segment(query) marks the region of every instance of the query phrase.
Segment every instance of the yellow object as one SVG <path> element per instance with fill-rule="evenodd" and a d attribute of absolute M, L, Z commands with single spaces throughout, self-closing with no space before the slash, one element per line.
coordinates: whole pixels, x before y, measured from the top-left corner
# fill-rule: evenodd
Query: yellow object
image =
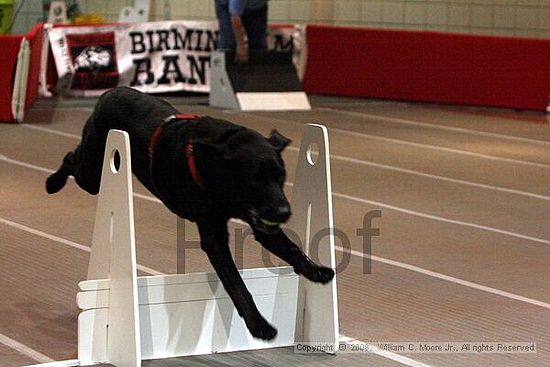
<path fill-rule="evenodd" d="M 0 0 L 0 34 L 6 34 L 10 33 L 11 23 L 12 25 L 13 14 L 14 0 Z"/>
<path fill-rule="evenodd" d="M 100 24 L 104 23 L 104 19 L 101 15 L 95 14 L 84 14 L 77 16 L 73 19 L 73 23 L 76 24 Z"/>

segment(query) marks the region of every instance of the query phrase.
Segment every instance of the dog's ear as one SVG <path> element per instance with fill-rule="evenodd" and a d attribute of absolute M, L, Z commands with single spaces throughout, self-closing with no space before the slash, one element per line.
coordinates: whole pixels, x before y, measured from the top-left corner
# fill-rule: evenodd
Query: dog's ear
<path fill-rule="evenodd" d="M 285 147 L 291 143 L 291 140 L 287 138 L 274 129 L 274 130 L 271 131 L 270 135 L 267 139 L 271 145 L 275 148 L 276 151 L 281 152 L 283 151 Z"/>

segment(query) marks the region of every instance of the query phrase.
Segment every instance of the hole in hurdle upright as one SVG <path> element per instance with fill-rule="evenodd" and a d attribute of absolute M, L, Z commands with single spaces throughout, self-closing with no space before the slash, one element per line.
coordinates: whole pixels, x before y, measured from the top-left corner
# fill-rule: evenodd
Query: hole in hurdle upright
<path fill-rule="evenodd" d="M 338 344 L 338 317 L 336 291 L 336 278 L 327 285 L 316 284 L 296 275 L 290 267 L 263 268 L 242 270 L 241 274 L 262 315 L 279 330 L 277 337 L 268 343 L 251 336 L 215 273 L 178 274 L 137 277 L 136 266 L 130 147 L 128 133 L 112 129 L 108 136 L 103 164 L 101 187 L 98 201 L 87 281 L 81 282 L 77 302 L 82 311 L 78 319 L 78 360 L 61 362 L 60 366 L 81 366 L 107 362 L 119 367 L 138 367 L 143 359 L 159 359 L 190 355 L 290 346 L 298 342 L 318 342 L 332 345 L 335 352 Z M 304 251 L 323 264 L 335 268 L 335 256 L 334 247 L 328 136 L 326 128 L 320 125 L 307 125 L 300 150 L 292 203 L 294 215 L 289 225 L 304 242 Z M 313 166 L 308 160 L 312 143 L 318 146 L 318 152 Z M 119 166 L 115 164 L 116 151 L 119 157 Z"/>

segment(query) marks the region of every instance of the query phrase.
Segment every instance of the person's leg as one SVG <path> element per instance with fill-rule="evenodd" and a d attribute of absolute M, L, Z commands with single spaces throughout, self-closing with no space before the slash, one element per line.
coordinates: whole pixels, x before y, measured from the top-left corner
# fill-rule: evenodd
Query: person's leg
<path fill-rule="evenodd" d="M 267 49 L 267 43 L 266 39 L 267 33 L 267 26 L 268 6 L 245 11 L 242 17 L 243 24 L 247 33 L 249 49 L 256 50 L 263 50 Z"/>
<path fill-rule="evenodd" d="M 230 16 L 227 4 L 223 5 L 216 1 L 215 3 L 216 11 L 216 15 L 218 20 L 219 30 L 218 43 L 217 48 L 223 50 L 233 50 L 236 48 L 236 44 L 231 23 L 231 16 Z"/>

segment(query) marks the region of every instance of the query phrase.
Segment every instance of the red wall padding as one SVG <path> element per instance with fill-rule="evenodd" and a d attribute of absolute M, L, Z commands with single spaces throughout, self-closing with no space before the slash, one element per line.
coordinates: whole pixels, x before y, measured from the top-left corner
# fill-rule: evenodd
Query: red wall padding
<path fill-rule="evenodd" d="M 27 87 L 27 93 L 25 103 L 25 109 L 28 109 L 37 97 L 38 93 L 38 87 L 43 31 L 43 24 L 40 23 L 35 25 L 31 31 L 25 35 L 6 35 L 0 36 L 0 122 L 13 122 L 14 120 L 11 109 L 11 104 L 13 89 L 13 83 L 15 75 L 18 54 L 21 42 L 24 36 L 28 39 L 30 43 L 31 55 Z"/>
<path fill-rule="evenodd" d="M 384 30 L 311 25 L 306 30 L 308 57 L 303 83 L 305 91 L 311 93 L 382 98 L 460 104 L 464 104 L 545 110 L 550 97 L 550 40 L 468 35 L 421 31 Z"/>
<path fill-rule="evenodd" d="M 4 36 L 0 36 L 0 99 L 0 122 L 12 122 L 13 118 L 11 108 L 11 104 L 13 88 L 13 80 L 14 79 L 18 53 L 23 36 L 9 35 Z"/>

